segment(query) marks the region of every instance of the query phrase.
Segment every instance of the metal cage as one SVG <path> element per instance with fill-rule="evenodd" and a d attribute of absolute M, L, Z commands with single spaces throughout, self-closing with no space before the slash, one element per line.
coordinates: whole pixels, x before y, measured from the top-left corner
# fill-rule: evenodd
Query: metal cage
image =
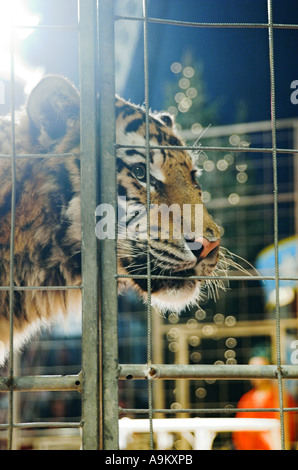
<path fill-rule="evenodd" d="M 268 23 L 201 23 L 148 17 L 147 0 L 143 0 L 143 16 L 114 16 L 114 3 L 109 0 L 79 0 L 79 23 L 71 27 L 79 36 L 81 111 L 81 124 L 82 236 L 83 281 L 81 288 L 83 296 L 82 356 L 82 371 L 75 375 L 51 376 L 30 376 L 18 377 L 15 370 L 13 350 L 13 299 L 16 288 L 13 279 L 15 183 L 12 193 L 11 256 L 11 281 L 9 286 L 0 286 L 10 292 L 10 330 L 11 343 L 8 376 L 0 378 L 0 392 L 9 392 L 9 420 L 0 427 L 8 430 L 8 448 L 14 448 L 14 431 L 23 428 L 82 428 L 83 449 L 117 450 L 119 445 L 119 411 L 145 415 L 148 420 L 148 429 L 150 436 L 150 448 L 154 449 L 154 429 L 155 413 L 175 416 L 189 414 L 200 415 L 202 410 L 185 408 L 173 409 L 154 407 L 154 385 L 164 380 L 233 379 L 271 378 L 277 381 L 279 390 L 279 408 L 281 431 L 281 449 L 285 448 L 284 418 L 288 411 L 298 411 L 298 408 L 287 408 L 283 401 L 283 380 L 298 378 L 298 365 L 282 365 L 281 350 L 281 325 L 279 283 L 287 278 L 280 276 L 278 260 L 279 241 L 278 212 L 278 156 L 283 153 L 298 154 L 297 148 L 283 149 L 277 146 L 274 45 L 274 31 L 279 28 L 289 28 L 298 29 L 297 25 L 274 23 L 273 17 L 272 0 L 268 0 Z M 250 153 L 265 152 L 272 157 L 274 225 L 275 276 L 241 276 L 241 281 L 270 280 L 275 282 L 276 295 L 275 322 L 276 363 L 270 366 L 228 365 L 153 364 L 153 311 L 150 304 L 151 273 L 149 252 L 147 258 L 147 282 L 148 290 L 147 323 L 147 359 L 145 364 L 118 364 L 117 278 L 116 257 L 116 241 L 106 239 L 99 242 L 94 235 L 95 221 L 94 210 L 101 201 L 107 202 L 116 207 L 115 126 L 114 104 L 115 86 L 114 23 L 121 20 L 141 22 L 144 33 L 144 85 L 146 120 L 146 146 L 147 166 L 150 161 L 149 130 L 149 110 L 150 106 L 148 61 L 149 23 L 155 23 L 179 26 L 183 28 L 246 28 L 267 30 L 271 89 L 271 145 L 267 148 L 249 148 Z M 82 395 L 82 418 L 80 422 L 19 423 L 14 414 L 15 392 L 39 390 L 77 391 Z M 148 389 L 148 406 L 144 409 L 119 409 L 118 396 L 118 381 L 146 380 Z M 25 26 L 15 25 L 11 39 L 11 82 L 12 86 L 11 103 L 12 125 L 11 129 L 12 143 L 11 155 L 12 167 L 12 181 L 15 182 L 15 160 L 21 157 L 15 152 L 14 105 L 14 33 Z M 200 151 L 227 152 L 243 152 L 248 150 L 229 146 L 206 146 L 199 146 Z M 226 413 L 225 409 L 215 409 L 203 410 L 211 413 Z M 66 28 L 66 26 L 39 26 L 51 29 Z M 229 276 L 224 280 L 239 281 L 238 276 Z M 150 207 L 150 192 L 148 188 L 147 202 Z M 193 150 L 193 146 L 183 147 Z M 149 171 L 147 181 L 149 189 Z M 290 277 L 297 282 L 298 278 Z"/>

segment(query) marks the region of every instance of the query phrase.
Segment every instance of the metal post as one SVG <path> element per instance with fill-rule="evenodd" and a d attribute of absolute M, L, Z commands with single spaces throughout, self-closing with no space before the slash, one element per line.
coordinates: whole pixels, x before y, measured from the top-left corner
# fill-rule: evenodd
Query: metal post
<path fill-rule="evenodd" d="M 119 416 L 118 393 L 118 321 L 117 314 L 118 310 L 117 291 L 117 256 L 116 239 L 107 239 L 101 240 L 101 297 L 101 336 L 102 372 L 101 376 L 102 384 L 102 410 L 101 433 L 102 437 L 101 448 L 105 450 L 118 450 L 118 420 Z M 116 184 L 115 131 L 115 77 L 114 54 L 114 3 L 109 0 L 99 0 L 98 19 L 99 51 L 100 121 L 100 194 L 101 202 L 110 204 L 114 209 L 115 215 L 117 207 Z"/>
<path fill-rule="evenodd" d="M 80 2 L 81 116 L 82 180 L 82 236 L 83 272 L 83 420 L 83 447 L 87 449 L 118 449 L 118 345 L 117 322 L 117 286 L 116 277 L 117 263 L 116 240 L 106 239 L 98 241 L 95 235 L 95 210 L 99 202 L 111 204 L 116 214 L 116 174 L 115 141 L 114 32 L 114 23 L 113 2 L 105 0 L 85 0 Z"/>
<path fill-rule="evenodd" d="M 82 361 L 83 383 L 82 412 L 83 430 L 82 434 L 83 440 L 83 449 L 94 450 L 98 449 L 100 440 L 99 427 L 100 378 L 99 369 L 100 359 L 99 336 L 99 246 L 95 234 L 95 210 L 99 202 L 98 195 L 98 103 L 97 95 L 98 85 L 97 50 L 97 0 L 82 0 L 79 4 L 80 38 L 80 81 L 81 103 L 81 202 L 82 224 L 82 283 L 83 287 L 82 304 L 83 315 L 82 322 Z"/>
<path fill-rule="evenodd" d="M 283 451 L 285 449 L 284 414 L 282 377 L 281 366 L 281 347 L 280 324 L 280 303 L 279 290 L 280 286 L 279 271 L 279 249 L 278 206 L 278 176 L 277 159 L 276 116 L 275 82 L 274 38 L 273 15 L 273 7 L 272 0 L 267 0 L 268 19 L 269 49 L 270 84 L 271 105 L 272 149 L 273 188 L 274 198 L 274 208 L 273 206 L 274 217 L 273 221 L 274 227 L 274 245 L 275 267 L 275 299 L 276 305 L 275 309 L 276 329 L 276 358 L 278 375 L 279 404 L 280 408 L 281 440 L 281 446 Z"/>

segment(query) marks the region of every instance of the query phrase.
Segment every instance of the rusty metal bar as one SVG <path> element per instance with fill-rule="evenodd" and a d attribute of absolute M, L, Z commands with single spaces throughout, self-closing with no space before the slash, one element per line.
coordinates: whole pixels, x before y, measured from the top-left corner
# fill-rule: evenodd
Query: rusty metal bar
<path fill-rule="evenodd" d="M 134 380 L 147 379 L 166 379 L 170 380 L 179 379 L 187 379 L 191 380 L 204 379 L 229 379 L 233 380 L 238 379 L 278 379 L 278 368 L 274 365 L 263 366 L 247 365 L 191 365 L 169 364 L 153 364 L 149 365 L 124 364 L 119 366 L 119 380 Z M 298 379 L 298 365 L 283 365 L 281 368 L 281 375 L 282 379 Z"/>

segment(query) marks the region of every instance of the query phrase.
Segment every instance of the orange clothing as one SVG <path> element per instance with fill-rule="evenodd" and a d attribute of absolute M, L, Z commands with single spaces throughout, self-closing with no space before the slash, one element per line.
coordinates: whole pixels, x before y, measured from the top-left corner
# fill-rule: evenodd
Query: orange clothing
<path fill-rule="evenodd" d="M 238 408 L 279 408 L 279 400 L 277 387 L 273 387 L 263 390 L 253 389 L 243 395 L 238 404 Z M 269 431 L 238 431 L 233 433 L 233 441 L 237 450 L 271 450 L 272 446 L 270 440 L 270 435 Z M 247 412 L 239 412 L 236 414 L 236 418 L 259 418 L 280 419 L 279 412 L 267 411 L 262 412 L 256 411 L 251 411 Z M 295 435 L 296 431 L 295 426 L 295 413 L 288 412 L 287 415 L 289 430 L 289 437 L 292 443 L 295 439 Z M 287 396 L 284 405 L 286 407 L 295 407 L 296 405 L 291 396 Z"/>

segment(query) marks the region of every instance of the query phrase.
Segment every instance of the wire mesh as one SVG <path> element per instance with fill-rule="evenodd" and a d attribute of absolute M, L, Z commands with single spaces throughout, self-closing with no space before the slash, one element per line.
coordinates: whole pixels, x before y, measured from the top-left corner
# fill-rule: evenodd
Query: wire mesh
<path fill-rule="evenodd" d="M 277 380 L 279 391 L 279 408 L 254 409 L 261 412 L 276 411 L 280 413 L 281 431 L 281 447 L 285 449 L 285 413 L 298 410 L 293 407 L 287 407 L 283 401 L 283 380 L 298 378 L 297 366 L 283 365 L 281 347 L 281 318 L 279 292 L 280 282 L 288 280 L 296 281 L 298 277 L 281 275 L 279 268 L 279 211 L 278 154 L 298 154 L 298 148 L 279 148 L 276 140 L 277 128 L 276 115 L 274 37 L 274 30 L 279 29 L 298 29 L 298 24 L 274 24 L 272 1 L 268 0 L 268 23 L 200 23 L 149 17 L 147 0 L 143 0 L 143 17 L 113 15 L 112 8 L 106 7 L 107 2 L 99 1 L 103 14 L 102 26 L 106 14 L 110 28 L 113 21 L 135 21 L 143 23 L 144 33 L 144 85 L 146 120 L 146 142 L 144 146 L 115 144 L 114 137 L 110 134 L 104 138 L 116 148 L 143 148 L 146 152 L 147 169 L 150 165 L 150 150 L 164 148 L 160 146 L 151 146 L 149 140 L 149 113 L 150 105 L 149 86 L 148 45 L 150 41 L 149 22 L 183 27 L 200 28 L 264 29 L 268 31 L 268 43 L 271 91 L 271 141 L 269 146 L 249 148 L 250 159 L 260 153 L 272 155 L 274 237 L 275 271 L 274 275 L 241 276 L 241 282 L 245 281 L 249 282 L 271 280 L 275 282 L 276 291 L 275 318 L 276 365 L 259 368 L 252 366 L 223 365 L 217 366 L 191 366 L 180 364 L 154 364 L 152 352 L 153 348 L 153 313 L 150 300 L 152 279 L 169 279 L 169 276 L 157 276 L 150 273 L 150 253 L 147 249 L 147 276 L 117 275 L 115 265 L 103 268 L 99 266 L 102 276 L 143 278 L 147 280 L 148 298 L 146 336 L 146 364 L 120 364 L 119 369 L 119 381 L 148 380 L 147 389 L 148 402 L 147 407 L 129 408 L 120 406 L 119 413 L 147 414 L 150 424 L 150 448 L 154 449 L 154 416 L 160 412 L 170 416 L 179 414 L 199 415 L 203 412 L 209 415 L 235 413 L 236 410 L 217 407 L 200 409 L 191 407 L 175 409 L 162 407 L 154 407 L 154 383 L 165 380 L 177 380 L 181 379 L 194 380 L 201 378 L 218 379 L 232 379 L 271 378 Z M 108 375 L 106 366 L 102 372 L 106 394 L 113 388 L 112 410 L 109 406 L 107 398 L 101 401 L 102 410 L 94 412 L 94 407 L 98 410 L 100 400 L 99 393 L 99 371 L 88 368 L 88 360 L 91 354 L 93 358 L 98 356 L 99 327 L 97 319 L 97 296 L 93 297 L 91 314 L 85 318 L 85 330 L 90 332 L 90 324 L 95 325 L 93 332 L 95 336 L 90 344 L 89 335 L 83 345 L 85 357 L 82 373 L 60 377 L 16 377 L 14 366 L 13 343 L 13 300 L 15 291 L 31 289 L 80 289 L 84 291 L 90 280 L 95 290 L 98 282 L 90 273 L 89 281 L 81 286 L 51 286 L 47 287 L 33 286 L 15 286 L 13 279 L 14 264 L 15 170 L 15 161 L 20 158 L 45 158 L 43 154 L 25 155 L 17 155 L 15 147 L 14 62 L 14 35 L 17 29 L 24 28 L 16 25 L 11 36 L 11 108 L 12 122 L 11 126 L 12 196 L 12 209 L 10 259 L 10 286 L 0 286 L 0 290 L 10 290 L 10 335 L 9 376 L 0 380 L 0 391 L 9 391 L 9 422 L 0 426 L 8 430 L 8 448 L 13 449 L 13 431 L 18 428 L 44 427 L 85 428 L 89 426 L 88 421 L 93 414 L 88 437 L 85 436 L 84 448 L 99 448 L 99 426 L 103 428 L 101 448 L 116 448 L 118 437 L 117 421 L 118 417 L 117 388 L 115 384 L 115 366 L 118 360 L 117 341 L 110 342 L 108 352 L 114 368 Z M 14 392 L 28 390 L 70 390 L 90 393 L 85 399 L 85 413 L 81 422 L 23 423 L 16 422 L 14 414 Z M 52 30 L 61 29 L 71 29 L 86 34 L 85 41 L 81 42 L 81 56 L 89 57 L 88 69 L 97 52 L 97 27 L 98 15 L 97 2 L 84 0 L 81 4 L 88 3 L 85 13 L 90 8 L 85 25 L 63 26 L 42 25 L 34 27 Z M 197 150 L 211 152 L 247 153 L 247 149 L 222 145 L 199 145 Z M 117 318 L 114 302 L 112 310 L 108 310 L 109 317 L 104 313 L 105 335 L 108 327 L 116 331 Z M 98 83 L 97 70 L 93 70 L 85 84 L 85 90 L 92 88 L 96 106 L 96 87 Z M 93 116 L 94 132 L 93 136 L 82 135 L 83 140 L 93 147 L 93 154 L 97 153 L 96 140 L 97 117 Z M 111 100 L 112 86 L 108 91 L 108 98 L 101 112 L 109 112 L 108 124 L 112 125 L 114 109 Z M 101 65 L 105 71 L 107 63 L 111 74 L 113 58 L 111 43 Z M 150 209 L 150 172 L 147 170 L 147 205 Z M 216 276 L 220 280 L 240 281 L 239 276 L 229 275 L 224 277 Z M 168 149 L 196 150 L 197 147 L 187 145 L 182 147 L 167 146 Z M 90 198 L 96 201 L 97 196 L 85 193 L 85 204 L 90 206 Z M 90 181 L 90 173 L 86 173 L 84 185 L 88 185 Z M 85 132 L 90 123 L 90 118 L 85 116 Z M 92 43 L 96 52 L 87 54 Z M 111 34 L 111 31 L 104 31 L 102 37 L 103 44 L 105 40 L 105 34 Z M 85 222 L 85 228 L 93 224 L 88 218 Z M 148 210 L 147 231 L 150 226 L 150 214 Z M 82 70 L 82 83 L 86 78 L 86 71 Z M 94 251 L 87 254 L 94 260 L 95 246 Z M 200 275 L 199 279 L 207 280 L 212 278 Z M 93 27 L 93 38 L 89 30 L 91 23 Z M 63 158 L 74 154 L 58 154 Z M 237 411 L 247 412 L 251 409 L 243 408 Z M 83 93 L 82 104 L 88 95 Z M 113 423 L 110 434 L 111 418 Z M 109 426 L 109 433 L 104 430 Z M 0 155 L 1 159 L 8 155 Z M 89 266 L 84 267 L 86 273 Z M 199 278 L 192 275 L 191 279 Z M 105 361 L 102 355 L 100 360 Z"/>
<path fill-rule="evenodd" d="M 273 204 L 274 234 L 275 274 L 269 278 L 275 281 L 276 300 L 275 304 L 276 366 L 265 366 L 263 370 L 255 369 L 251 366 L 220 366 L 217 370 L 215 366 L 189 366 L 178 364 L 172 366 L 164 364 L 154 365 L 151 358 L 152 340 L 152 320 L 150 306 L 147 311 L 148 319 L 147 342 L 148 346 L 147 365 L 130 365 L 126 364 L 120 366 L 120 379 L 148 379 L 149 392 L 148 397 L 148 408 L 140 409 L 135 408 L 121 409 L 122 412 L 139 414 L 143 413 L 147 414 L 150 422 L 150 448 L 153 449 L 154 413 L 163 413 L 174 414 L 187 413 L 200 414 L 202 410 L 181 408 L 177 409 L 152 409 L 152 378 L 165 379 L 165 378 L 180 379 L 186 376 L 189 380 L 199 376 L 206 377 L 210 373 L 213 378 L 239 378 L 246 370 L 255 377 L 264 378 L 267 373 L 278 381 L 279 397 L 279 407 L 273 410 L 280 412 L 281 434 L 281 448 L 285 450 L 285 438 L 284 411 L 293 411 L 298 409 L 285 407 L 283 401 L 283 380 L 291 369 L 293 378 L 297 378 L 297 366 L 290 366 L 287 372 L 281 362 L 281 349 L 279 284 L 283 279 L 295 280 L 296 276 L 284 277 L 279 274 L 279 218 L 278 209 L 279 203 L 277 155 L 281 153 L 297 154 L 297 148 L 283 149 L 277 147 L 276 132 L 276 114 L 274 44 L 274 29 L 297 29 L 297 25 L 275 24 L 273 20 L 273 10 L 271 0 L 267 1 L 268 23 L 206 23 L 190 22 L 157 18 L 149 18 L 147 12 L 147 1 L 143 0 L 143 17 L 124 16 L 116 15 L 116 20 L 142 21 L 144 25 L 144 66 L 145 88 L 145 102 L 147 118 L 147 133 L 148 129 L 149 88 L 148 63 L 148 22 L 186 27 L 203 28 L 250 28 L 255 29 L 262 28 L 268 30 L 268 46 L 269 54 L 271 110 L 271 148 L 248 148 L 252 159 L 255 153 L 269 153 L 272 157 L 273 183 Z M 202 152 L 206 151 L 223 152 L 247 152 L 246 148 L 218 146 L 199 145 L 198 150 Z M 148 292 L 150 289 L 151 279 L 169 279 L 169 276 L 155 276 L 150 273 L 149 262 L 147 276 L 130 276 L 136 278 L 147 278 Z M 150 149 L 162 149 L 162 146 L 149 146 L 148 134 L 146 134 L 146 146 L 123 146 L 118 143 L 118 147 L 133 148 L 145 148 L 147 156 Z M 266 276 L 241 276 L 242 281 L 269 280 Z M 215 408 L 209 409 L 204 408 L 205 413 L 227 413 L 226 409 Z M 239 280 L 239 276 L 227 275 L 226 280 Z M 183 149 L 195 151 L 194 146 L 184 146 Z M 150 195 L 148 190 L 147 202 L 149 208 Z M 128 275 L 118 275 L 118 277 L 131 277 Z M 210 279 L 210 277 L 200 277 L 200 279 Z M 216 275 L 216 279 L 224 279 L 221 277 Z M 147 174 L 147 186 L 149 183 L 149 178 Z M 240 409 L 244 412 L 250 409 Z M 266 411 L 264 408 L 258 411 Z"/>

